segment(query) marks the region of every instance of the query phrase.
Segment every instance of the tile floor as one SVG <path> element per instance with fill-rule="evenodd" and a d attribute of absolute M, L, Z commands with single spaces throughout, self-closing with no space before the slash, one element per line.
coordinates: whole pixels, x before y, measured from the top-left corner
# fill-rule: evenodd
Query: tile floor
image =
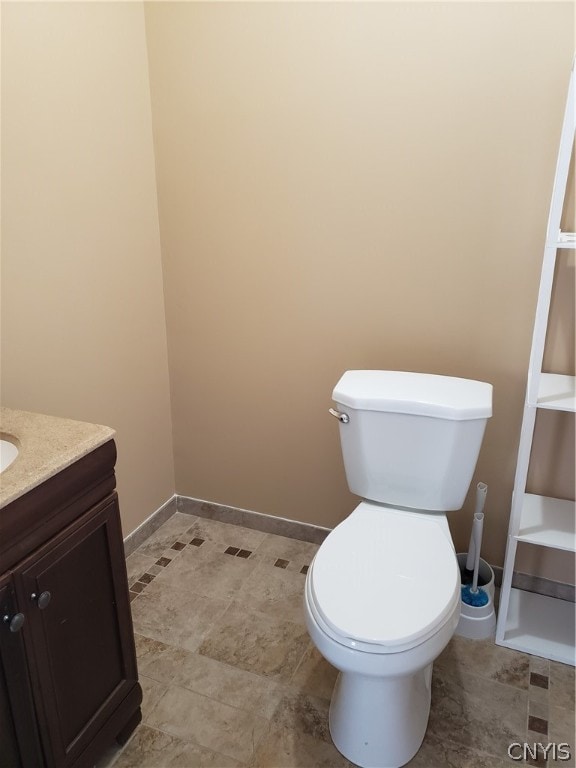
<path fill-rule="evenodd" d="M 301 605 L 305 574 L 317 545 L 177 512 L 127 560 L 140 679 L 144 694 L 143 721 L 125 748 L 107 756 L 98 768 L 233 768 L 337 768 L 351 765 L 332 745 L 326 720 L 336 672 L 318 654 L 307 637 Z M 526 762 L 541 766 L 574 766 L 574 668 L 498 647 L 491 641 L 476 642 L 455 637 L 434 665 L 432 705 L 428 729 L 422 749 L 409 764 L 412 768 L 497 768 L 519 764 L 506 754 L 510 743 L 570 743 L 571 760 L 530 759 Z"/>

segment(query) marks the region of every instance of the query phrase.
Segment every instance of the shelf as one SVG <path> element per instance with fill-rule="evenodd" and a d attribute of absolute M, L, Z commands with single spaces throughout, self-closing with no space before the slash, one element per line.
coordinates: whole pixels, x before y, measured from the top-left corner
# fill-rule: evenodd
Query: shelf
<path fill-rule="evenodd" d="M 540 374 L 540 381 L 536 406 L 539 408 L 565 411 L 572 412 L 576 412 L 576 397 L 575 388 L 576 377 L 566 375 L 546 373 Z"/>
<path fill-rule="evenodd" d="M 519 530 L 515 537 L 517 540 L 541 546 L 576 552 L 576 535 L 575 502 L 566 500 L 531 494 L 525 494 L 521 514 Z"/>
<path fill-rule="evenodd" d="M 498 644 L 520 651 L 568 664 L 575 666 L 575 633 L 576 605 L 571 602 L 512 588 L 510 593 L 508 613 L 503 640 Z"/>
<path fill-rule="evenodd" d="M 576 88 L 575 59 L 570 78 L 550 205 L 527 381 L 527 391 L 514 482 L 512 506 L 500 596 L 500 609 L 497 622 L 496 641 L 499 645 L 576 666 L 576 605 L 572 602 L 512 588 L 515 565 L 519 544 L 528 543 L 553 550 L 570 552 L 573 560 L 576 549 L 575 502 L 526 493 L 538 416 L 543 417 L 541 409 L 557 412 L 562 428 L 571 426 L 564 413 L 576 413 L 576 376 L 559 373 L 543 373 L 542 366 L 549 331 L 562 343 L 562 329 L 550 324 L 550 312 L 555 284 L 560 276 L 556 268 L 559 255 L 567 267 L 572 267 L 576 248 L 576 232 L 563 232 L 561 222 L 573 184 L 571 168 L 575 156 L 574 145 L 576 134 Z M 556 450 L 563 452 L 561 437 L 548 435 L 549 441 L 556 444 Z M 557 421 L 552 412 L 546 421 Z M 566 225 L 573 230 L 573 221 Z M 550 443 L 548 451 L 555 450 Z"/>
<path fill-rule="evenodd" d="M 557 248 L 570 249 L 576 249 L 576 233 L 562 232 L 559 235 L 557 243 Z"/>

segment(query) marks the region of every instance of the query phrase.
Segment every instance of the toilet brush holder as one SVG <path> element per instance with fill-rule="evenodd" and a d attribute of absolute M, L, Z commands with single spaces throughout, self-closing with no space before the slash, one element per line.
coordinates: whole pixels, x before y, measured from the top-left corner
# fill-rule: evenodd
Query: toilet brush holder
<path fill-rule="evenodd" d="M 478 586 L 484 590 L 488 596 L 488 602 L 481 606 L 473 606 L 461 601 L 461 608 L 460 617 L 455 634 L 471 639 L 486 639 L 494 635 L 496 620 L 494 605 L 494 592 L 495 588 L 494 571 L 486 561 L 480 558 L 478 574 Z M 467 554 L 456 554 L 461 575 L 461 583 L 465 584 L 466 580 L 464 576 Z"/>

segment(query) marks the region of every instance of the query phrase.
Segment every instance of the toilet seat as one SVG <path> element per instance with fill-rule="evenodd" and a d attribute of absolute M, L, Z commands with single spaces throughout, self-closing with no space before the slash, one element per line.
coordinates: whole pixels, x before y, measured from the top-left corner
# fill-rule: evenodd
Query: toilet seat
<path fill-rule="evenodd" d="M 319 549 L 308 574 L 308 601 L 326 631 L 340 643 L 355 649 L 378 653 L 394 653 L 416 646 L 438 631 L 452 616 L 460 601 L 460 577 L 454 550 L 445 517 L 403 510 L 362 502 L 357 509 L 331 532 Z"/>

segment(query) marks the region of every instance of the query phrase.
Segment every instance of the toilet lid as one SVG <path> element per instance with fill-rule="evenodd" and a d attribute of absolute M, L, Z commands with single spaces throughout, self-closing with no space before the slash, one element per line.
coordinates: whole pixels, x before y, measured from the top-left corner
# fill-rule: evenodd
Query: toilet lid
<path fill-rule="evenodd" d="M 460 581 L 457 562 L 451 540 L 434 517 L 364 503 L 332 531 L 318 550 L 311 569 L 311 589 L 316 609 L 330 628 L 343 638 L 394 648 L 428 635 L 443 623 L 454 608 L 455 600 L 459 599 Z"/>

